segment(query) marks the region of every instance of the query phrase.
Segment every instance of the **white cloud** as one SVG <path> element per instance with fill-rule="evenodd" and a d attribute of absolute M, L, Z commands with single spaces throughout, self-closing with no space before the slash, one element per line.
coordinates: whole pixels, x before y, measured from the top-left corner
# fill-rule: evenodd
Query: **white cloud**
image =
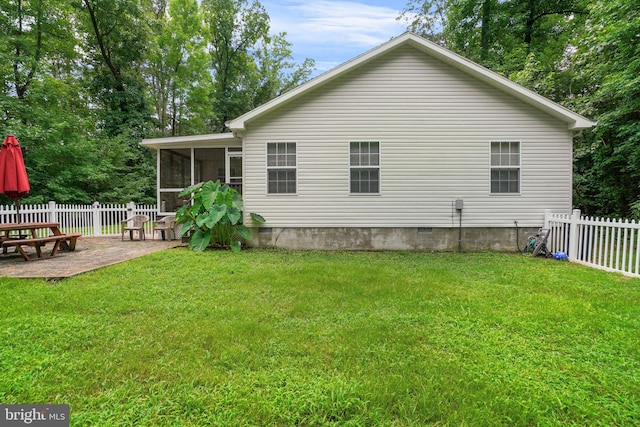
<path fill-rule="evenodd" d="M 292 6 L 292 11 L 302 18 L 297 28 L 302 38 L 306 37 L 308 41 L 318 40 L 314 35 L 321 34 L 325 42 L 331 40 L 342 43 L 348 43 L 355 46 L 368 47 L 379 44 L 389 39 L 389 35 L 397 32 L 398 23 L 394 20 L 399 12 L 386 7 L 374 6 L 348 1 L 333 1 L 326 0 Z"/>
<path fill-rule="evenodd" d="M 288 40 L 293 44 L 294 56 L 298 59 L 308 57 L 315 59 L 319 71 L 324 71 L 374 47 L 379 45 L 404 32 L 404 24 L 395 20 L 401 10 L 385 5 L 369 5 L 355 1 L 335 0 L 322 0 L 309 2 L 301 0 L 286 0 L 278 2 L 264 1 L 264 5 L 271 18 L 272 33 L 286 31 Z M 398 4 L 397 1 L 389 0 L 381 3 Z"/>

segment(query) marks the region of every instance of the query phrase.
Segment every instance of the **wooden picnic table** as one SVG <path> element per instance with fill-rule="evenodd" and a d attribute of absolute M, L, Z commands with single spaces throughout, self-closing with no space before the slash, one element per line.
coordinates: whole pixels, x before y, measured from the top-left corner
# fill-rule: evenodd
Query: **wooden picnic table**
<path fill-rule="evenodd" d="M 13 246 L 18 250 L 26 261 L 32 260 L 28 253 L 24 250 L 23 246 L 30 246 L 35 248 L 38 259 L 54 256 L 60 248 L 71 251 L 75 250 L 75 245 L 80 233 L 73 233 L 65 234 L 60 231 L 58 222 L 28 222 L 26 223 L 12 223 L 0 224 L 0 241 L 2 245 L 4 254 L 6 254 L 8 247 Z M 49 256 L 43 255 L 42 248 L 48 243 L 55 243 Z M 47 235 L 42 237 L 38 236 L 40 230 L 48 230 Z"/>

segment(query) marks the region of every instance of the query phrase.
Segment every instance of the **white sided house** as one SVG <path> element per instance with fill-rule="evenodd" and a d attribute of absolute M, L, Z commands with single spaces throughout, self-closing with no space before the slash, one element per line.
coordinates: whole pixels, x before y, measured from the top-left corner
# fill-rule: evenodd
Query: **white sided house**
<path fill-rule="evenodd" d="M 592 127 L 595 123 L 486 69 L 412 33 L 406 33 L 227 123 L 233 133 L 143 140 L 142 144 L 158 151 L 158 198 L 162 213 L 173 212 L 182 202 L 175 196 L 184 187 L 203 180 L 216 179 L 235 185 L 243 194 L 246 212 L 260 213 L 267 221 L 255 230 L 252 245 L 290 248 L 440 250 L 516 249 L 516 221 L 520 229 L 519 242 L 543 225 L 545 210 L 570 213 L 572 208 L 572 142 L 575 132 Z M 245 224 L 253 225 L 245 213 Z"/>

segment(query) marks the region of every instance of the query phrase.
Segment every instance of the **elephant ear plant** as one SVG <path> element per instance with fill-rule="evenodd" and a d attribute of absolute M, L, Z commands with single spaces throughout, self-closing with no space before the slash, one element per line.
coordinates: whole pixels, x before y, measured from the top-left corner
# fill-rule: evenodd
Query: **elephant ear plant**
<path fill-rule="evenodd" d="M 190 203 L 178 209 L 176 216 L 176 222 L 182 225 L 182 235 L 189 235 L 189 246 L 195 251 L 204 251 L 208 246 L 230 248 L 235 252 L 240 250 L 242 242 L 251 238 L 251 230 L 242 224 L 242 215 L 243 205 L 242 196 L 234 189 L 225 184 L 221 184 L 219 180 L 214 183 L 213 181 L 203 182 L 187 188 L 180 193 L 179 197 L 190 197 Z M 257 214 L 251 213 L 250 215 L 254 223 L 265 223 L 264 218 Z"/>

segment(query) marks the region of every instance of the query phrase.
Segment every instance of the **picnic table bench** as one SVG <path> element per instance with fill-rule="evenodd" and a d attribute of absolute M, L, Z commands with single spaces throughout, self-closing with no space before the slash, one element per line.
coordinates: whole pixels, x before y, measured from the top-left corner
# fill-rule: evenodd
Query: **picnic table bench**
<path fill-rule="evenodd" d="M 36 259 L 42 259 L 55 256 L 59 249 L 62 248 L 71 251 L 75 250 L 76 242 L 81 235 L 80 233 L 71 233 L 65 234 L 60 231 L 58 223 L 15 223 L 11 224 L 0 224 L 0 240 L 4 254 L 9 247 L 15 247 L 27 262 Z M 44 254 L 42 248 L 48 243 L 53 243 L 53 247 L 49 255 Z M 25 246 L 34 248 L 36 252 L 37 258 L 32 258 L 25 250 Z M 52 234 L 48 236 L 39 237 L 37 231 L 48 229 Z M 10 234 L 17 231 L 17 235 Z"/>
<path fill-rule="evenodd" d="M 77 238 L 82 235 L 79 233 L 72 233 L 68 234 L 52 235 L 45 237 L 23 239 L 9 239 L 2 242 L 3 248 L 14 246 L 18 250 L 26 261 L 30 261 L 33 260 L 24 249 L 23 246 L 29 246 L 35 248 L 38 259 L 42 259 L 55 256 L 60 247 L 63 242 L 66 242 L 69 250 L 71 251 L 75 250 Z M 49 256 L 44 256 L 42 249 L 46 244 L 53 242 L 54 244 Z"/>

